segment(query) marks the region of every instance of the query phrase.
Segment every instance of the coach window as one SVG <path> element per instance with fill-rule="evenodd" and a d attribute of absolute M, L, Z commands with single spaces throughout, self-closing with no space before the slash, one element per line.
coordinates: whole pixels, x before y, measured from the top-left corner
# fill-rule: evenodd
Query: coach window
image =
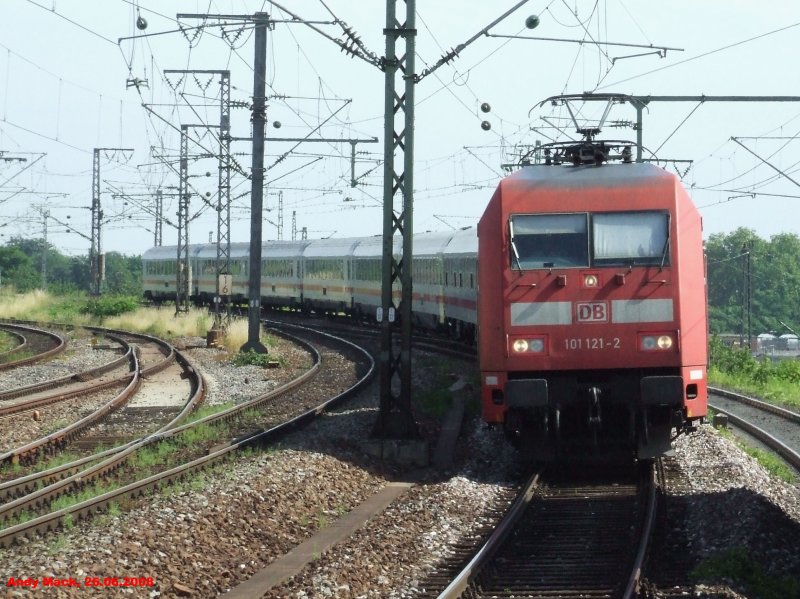
<path fill-rule="evenodd" d="M 556 214 L 512 215 L 509 220 L 510 246 L 510 262 L 513 269 L 530 269 L 572 267 L 585 267 L 589 265 L 588 226 L 586 212 L 576 214 Z"/>
<path fill-rule="evenodd" d="M 646 212 L 598 213 L 592 215 L 593 263 L 597 265 L 669 265 L 669 217 L 667 212 Z"/>

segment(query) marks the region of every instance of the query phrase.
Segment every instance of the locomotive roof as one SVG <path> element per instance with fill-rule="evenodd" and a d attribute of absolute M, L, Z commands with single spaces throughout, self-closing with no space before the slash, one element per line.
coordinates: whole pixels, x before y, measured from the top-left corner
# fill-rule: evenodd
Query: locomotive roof
<path fill-rule="evenodd" d="M 569 166 L 537 165 L 524 167 L 501 181 L 500 186 L 532 185 L 546 187 L 619 187 L 649 185 L 674 185 L 676 179 L 674 175 L 655 165 L 647 163 L 613 163 L 615 164 Z"/>

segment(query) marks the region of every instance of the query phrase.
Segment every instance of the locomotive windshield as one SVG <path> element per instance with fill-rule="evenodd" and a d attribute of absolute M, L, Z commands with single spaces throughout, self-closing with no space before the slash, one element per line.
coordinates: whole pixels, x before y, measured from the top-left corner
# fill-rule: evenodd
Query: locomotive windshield
<path fill-rule="evenodd" d="M 661 212 L 631 212 L 627 213 L 605 213 L 592 215 L 593 261 L 594 265 L 658 265 L 666 262 L 668 238 L 668 214 Z"/>
<path fill-rule="evenodd" d="M 587 214 L 555 214 L 515 215 L 511 217 L 510 222 L 512 253 L 512 266 L 521 269 L 527 269 L 561 267 L 580 267 L 589 265 Z"/>
<path fill-rule="evenodd" d="M 533 214 L 511 215 L 509 223 L 512 268 L 522 270 L 545 268 L 604 266 L 661 265 L 668 264 L 669 232 L 669 215 L 665 212 L 644 211 L 640 212 L 553 214 Z"/>

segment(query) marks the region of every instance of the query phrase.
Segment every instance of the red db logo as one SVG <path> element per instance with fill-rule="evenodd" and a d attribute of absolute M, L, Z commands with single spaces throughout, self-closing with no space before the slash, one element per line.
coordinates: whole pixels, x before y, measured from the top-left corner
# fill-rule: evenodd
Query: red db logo
<path fill-rule="evenodd" d="M 608 306 L 606 302 L 592 302 L 590 303 L 577 303 L 576 308 L 578 322 L 608 322 Z"/>

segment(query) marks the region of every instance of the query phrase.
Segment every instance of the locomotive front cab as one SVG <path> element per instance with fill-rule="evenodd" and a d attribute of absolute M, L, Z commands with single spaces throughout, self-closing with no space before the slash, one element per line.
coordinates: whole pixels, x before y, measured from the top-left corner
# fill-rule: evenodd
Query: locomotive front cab
<path fill-rule="evenodd" d="M 495 338 L 496 359 L 485 359 L 489 346 L 481 342 L 484 419 L 501 423 L 527 454 L 539 459 L 622 451 L 645 459 L 669 452 L 673 430 L 686 429 L 688 411 L 699 395 L 705 395 L 705 361 L 687 362 L 684 353 L 687 343 L 694 348 L 699 332 L 694 322 L 688 332 L 682 317 L 684 307 L 683 286 L 702 285 L 702 280 L 683 283 L 678 275 L 682 257 L 676 221 L 674 186 L 661 195 L 649 185 L 646 194 L 617 189 L 583 190 L 579 193 L 541 193 L 526 205 L 536 205 L 538 211 L 523 211 L 525 202 L 507 201 L 501 213 L 502 276 L 497 279 L 502 292 L 500 302 L 480 301 L 481 336 L 492 327 L 488 314 L 502 315 L 502 330 Z M 480 278 L 482 292 L 490 279 Z"/>

